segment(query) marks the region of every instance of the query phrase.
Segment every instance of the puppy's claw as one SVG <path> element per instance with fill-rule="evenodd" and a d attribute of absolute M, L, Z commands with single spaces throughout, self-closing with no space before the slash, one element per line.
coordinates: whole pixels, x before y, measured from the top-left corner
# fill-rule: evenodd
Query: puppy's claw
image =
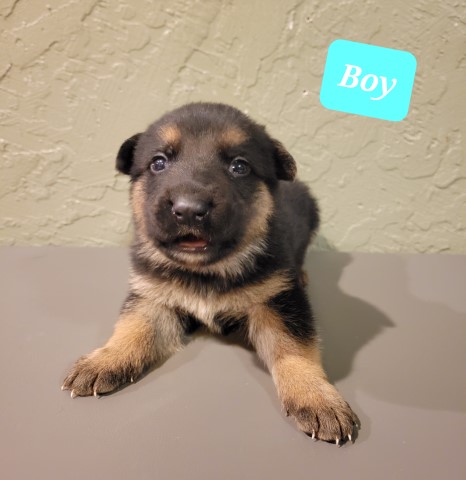
<path fill-rule="evenodd" d="M 350 434 L 348 434 L 348 438 L 351 443 L 352 441 L 352 435 Z"/>
<path fill-rule="evenodd" d="M 70 394 L 71 398 L 75 398 L 77 396 L 75 392 L 74 391 L 73 389 Z"/>
<path fill-rule="evenodd" d="M 315 432 L 314 430 L 312 433 L 311 439 L 312 438 L 314 441 L 316 439 Z"/>
<path fill-rule="evenodd" d="M 339 446 L 340 444 L 340 440 L 337 436 L 336 441 L 336 446 Z"/>
<path fill-rule="evenodd" d="M 134 383 L 134 379 L 133 376 L 131 376 L 130 381 L 132 383 Z"/>

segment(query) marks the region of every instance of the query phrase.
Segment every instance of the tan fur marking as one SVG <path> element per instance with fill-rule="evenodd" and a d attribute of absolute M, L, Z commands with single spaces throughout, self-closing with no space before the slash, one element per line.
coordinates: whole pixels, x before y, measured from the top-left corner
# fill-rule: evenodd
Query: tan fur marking
<path fill-rule="evenodd" d="M 244 131 L 237 127 L 231 127 L 221 132 L 219 145 L 224 148 L 233 147 L 239 145 L 243 143 L 248 139 L 248 135 Z"/>
<path fill-rule="evenodd" d="M 300 273 L 299 274 L 299 281 L 300 285 L 304 288 L 307 287 L 307 286 L 309 282 L 309 277 L 307 273 L 304 269 L 301 269 Z"/>
<path fill-rule="evenodd" d="M 334 441 L 346 438 L 353 433 L 353 426 L 357 421 L 357 417 L 335 388 L 328 381 L 322 365 L 317 339 L 311 340 L 307 346 L 292 338 L 286 331 L 282 319 L 273 311 L 265 305 L 255 307 L 250 311 L 249 320 L 249 336 L 259 355 L 266 364 L 271 372 L 284 410 L 292 416 L 301 430 L 323 440 Z"/>
<path fill-rule="evenodd" d="M 253 306 L 249 311 L 250 326 L 249 335 L 252 342 L 256 347 L 258 353 L 271 372 L 278 359 L 287 354 L 299 355 L 304 347 L 296 341 L 290 337 L 285 328 L 283 320 L 278 314 L 266 305 L 262 304 Z"/>
<path fill-rule="evenodd" d="M 116 324 L 113 334 L 104 347 L 112 351 L 118 352 L 118 355 L 125 355 L 132 358 L 136 361 L 140 358 L 150 362 L 161 359 L 173 353 L 180 347 L 179 340 L 181 331 L 178 326 L 178 320 L 173 312 L 163 308 L 158 309 L 154 309 L 152 304 L 146 300 L 132 311 L 122 314 L 119 320 Z"/>
<path fill-rule="evenodd" d="M 167 145 L 173 146 L 177 146 L 181 140 L 181 132 L 177 126 L 173 124 L 168 124 L 160 127 L 158 132 L 163 142 Z"/>
<path fill-rule="evenodd" d="M 183 344 L 184 333 L 175 313 L 169 309 L 161 307 L 155 310 L 146 300 L 142 300 L 122 313 L 115 327 L 114 333 L 104 346 L 87 355 L 80 358 L 72 368 L 64 382 L 63 388 L 71 390 L 74 396 L 96 395 L 113 391 L 121 385 L 127 382 L 136 380 L 143 372 L 145 368 L 157 361 L 163 360 L 181 348 Z"/>
<path fill-rule="evenodd" d="M 133 214 L 134 224 L 136 230 L 139 235 L 141 235 L 144 240 L 147 240 L 147 234 L 144 217 L 144 210 L 145 198 L 144 187 L 143 183 L 144 179 L 142 178 L 133 183 L 131 187 L 131 205 Z"/>
<path fill-rule="evenodd" d="M 260 184 L 255 198 L 253 199 L 251 207 L 255 209 L 253 217 L 250 221 L 244 237 L 241 243 L 241 248 L 258 239 L 258 238 L 262 238 L 267 234 L 268 221 L 273 212 L 274 204 L 272 196 L 265 184 Z"/>
<path fill-rule="evenodd" d="M 288 349 L 279 346 L 276 353 L 276 357 L 272 369 L 272 374 L 277 386 L 280 397 L 289 399 L 298 407 L 304 405 L 308 398 L 308 396 L 313 394 L 322 384 L 327 378 L 322 366 L 320 352 L 317 346 L 314 343 L 306 347 L 296 348 Z"/>

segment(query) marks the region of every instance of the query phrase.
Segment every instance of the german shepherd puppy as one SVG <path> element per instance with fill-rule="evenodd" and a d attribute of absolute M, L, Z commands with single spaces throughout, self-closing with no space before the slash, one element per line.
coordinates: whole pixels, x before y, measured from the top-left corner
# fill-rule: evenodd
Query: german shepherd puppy
<path fill-rule="evenodd" d="M 312 437 L 338 444 L 350 439 L 358 418 L 328 380 L 322 366 L 312 312 L 304 287 L 304 275 L 301 269 L 308 244 L 319 223 L 318 206 L 305 185 L 295 180 L 296 162 L 280 142 L 271 138 L 262 127 L 234 108 L 223 104 L 193 103 L 174 110 L 123 143 L 118 153 L 116 166 L 119 171 L 130 176 L 135 236 L 131 251 L 132 268 L 130 274 L 129 291 L 113 334 L 105 345 L 77 361 L 64 381 L 62 389 L 71 390 L 71 397 L 106 394 L 136 379 L 148 368 L 179 350 L 193 331 L 201 324 L 214 332 L 225 334 L 237 328 L 242 329 L 272 374 L 284 412 L 294 418 L 299 428 Z"/>

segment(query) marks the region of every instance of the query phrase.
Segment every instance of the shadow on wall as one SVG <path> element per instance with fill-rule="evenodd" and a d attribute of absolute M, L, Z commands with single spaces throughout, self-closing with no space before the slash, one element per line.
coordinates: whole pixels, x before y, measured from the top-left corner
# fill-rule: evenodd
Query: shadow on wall
<path fill-rule="evenodd" d="M 327 238 L 318 233 L 317 233 L 315 237 L 309 247 L 309 251 L 337 251 L 337 248 L 333 244 L 329 242 Z"/>

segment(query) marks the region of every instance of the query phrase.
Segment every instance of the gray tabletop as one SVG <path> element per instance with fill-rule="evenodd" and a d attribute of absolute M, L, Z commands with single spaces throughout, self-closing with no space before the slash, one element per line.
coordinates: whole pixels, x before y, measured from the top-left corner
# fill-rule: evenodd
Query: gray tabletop
<path fill-rule="evenodd" d="M 135 384 L 107 397 L 73 399 L 59 387 L 67 369 L 79 355 L 101 345 L 110 335 L 126 290 L 128 261 L 126 249 L 100 248 L 16 248 L 0 248 L 0 360 L 2 391 L 0 398 L 0 475 L 2 479 L 102 478 L 107 479 L 307 479 L 312 478 L 381 479 L 466 479 L 466 398 L 465 381 L 466 347 L 466 256 L 357 254 L 311 252 L 308 257 L 309 288 L 324 344 L 324 362 L 330 377 L 360 417 L 363 426 L 354 444 L 341 447 L 314 441 L 297 431 L 291 421 L 282 415 L 271 378 L 254 356 L 236 337 L 218 338 L 200 334 L 182 351 Z"/>

